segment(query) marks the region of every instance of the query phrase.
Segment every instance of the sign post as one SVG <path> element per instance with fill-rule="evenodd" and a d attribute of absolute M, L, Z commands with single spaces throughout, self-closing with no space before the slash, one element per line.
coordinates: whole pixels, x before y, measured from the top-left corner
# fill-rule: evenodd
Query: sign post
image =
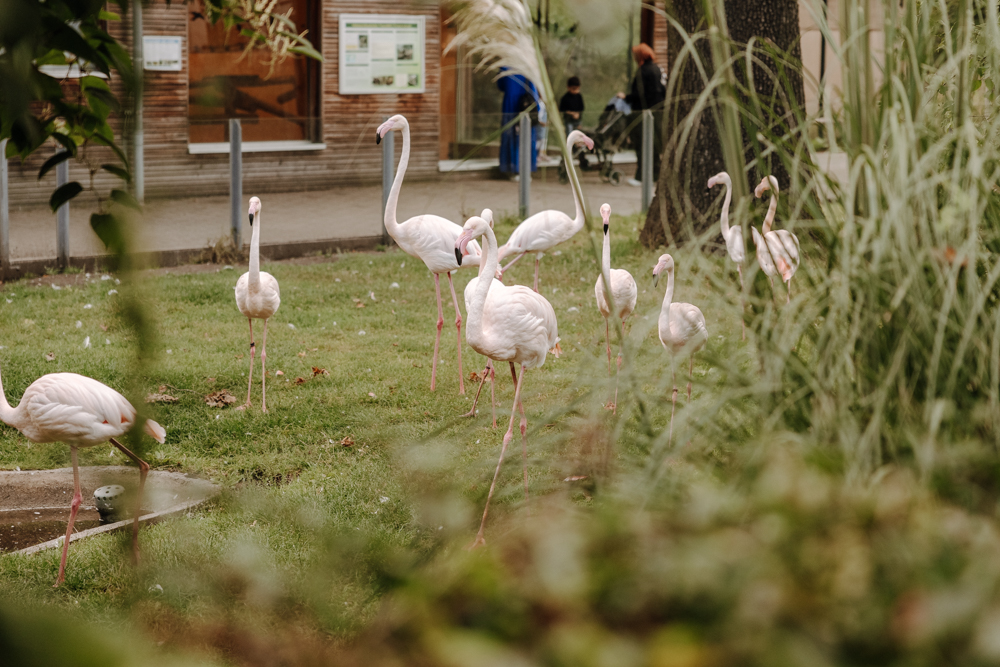
<path fill-rule="evenodd" d="M 237 252 L 242 250 L 241 234 L 242 214 L 242 146 L 241 123 L 240 119 L 229 119 L 230 147 L 230 185 L 231 223 L 232 239 Z"/>
<path fill-rule="evenodd" d="M 531 170 L 532 144 L 531 121 L 528 113 L 522 113 L 519 123 L 519 213 L 522 220 L 530 216 L 530 185 L 532 174 Z"/>

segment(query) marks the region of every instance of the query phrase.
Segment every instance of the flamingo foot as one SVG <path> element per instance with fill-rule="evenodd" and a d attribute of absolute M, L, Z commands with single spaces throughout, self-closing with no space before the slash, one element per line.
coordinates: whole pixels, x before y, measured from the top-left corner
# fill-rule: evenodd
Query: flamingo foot
<path fill-rule="evenodd" d="M 486 542 L 482 531 L 477 535 L 473 542 L 466 547 L 466 551 L 472 551 L 486 546 Z"/>

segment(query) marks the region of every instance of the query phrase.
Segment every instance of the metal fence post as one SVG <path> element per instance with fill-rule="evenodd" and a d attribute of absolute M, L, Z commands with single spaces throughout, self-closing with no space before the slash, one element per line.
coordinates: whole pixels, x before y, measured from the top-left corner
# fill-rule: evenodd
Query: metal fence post
<path fill-rule="evenodd" d="M 133 153 L 132 175 L 133 179 L 133 190 L 135 197 L 141 204 L 144 200 L 144 140 L 143 117 L 144 62 L 143 57 L 143 33 L 142 2 L 133 2 L 129 8 L 133 13 L 132 35 L 133 39 L 133 65 L 135 73 L 135 81 L 134 124 L 132 141 Z"/>
<path fill-rule="evenodd" d="M 653 180 L 654 140 L 654 123 L 652 111 L 647 109 L 642 112 L 642 156 L 641 173 L 642 177 L 641 198 L 641 212 L 646 212 L 650 205 L 652 198 L 654 185 Z"/>
<path fill-rule="evenodd" d="M 382 243 L 386 246 L 390 245 L 391 239 L 385 226 L 385 215 L 394 177 L 394 162 L 395 158 L 394 145 L 394 131 L 391 130 L 386 133 L 382 140 L 382 219 L 381 223 L 382 231 Z"/>
<path fill-rule="evenodd" d="M 530 194 L 532 145 L 531 122 L 527 113 L 523 113 L 520 118 L 519 157 L 519 213 L 522 220 L 530 215 Z"/>
<path fill-rule="evenodd" d="M 242 249 L 241 235 L 242 213 L 242 201 L 243 197 L 242 188 L 242 148 L 241 121 L 237 119 L 229 119 L 230 145 L 230 187 L 232 240 L 238 251 Z"/>
<path fill-rule="evenodd" d="M 0 267 L 5 271 L 10 267 L 9 222 L 8 164 L 6 154 L 7 138 L 0 142 Z"/>
<path fill-rule="evenodd" d="M 57 258 L 58 264 L 61 269 L 66 269 L 69 265 L 69 217 L 70 211 L 68 201 L 61 205 L 57 212 Z M 57 188 L 64 186 L 69 182 L 69 160 L 65 160 L 56 166 Z"/>

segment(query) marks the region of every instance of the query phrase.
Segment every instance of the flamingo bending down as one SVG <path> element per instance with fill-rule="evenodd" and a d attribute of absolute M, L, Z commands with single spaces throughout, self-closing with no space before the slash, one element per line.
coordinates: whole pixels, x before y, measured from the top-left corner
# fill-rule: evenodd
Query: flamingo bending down
<path fill-rule="evenodd" d="M 739 275 L 741 303 L 741 328 L 742 340 L 745 340 L 745 323 L 743 317 L 743 313 L 745 309 L 743 294 L 744 287 L 742 272 L 742 265 L 745 260 L 745 245 L 741 226 L 729 227 L 729 212 L 732 196 L 732 182 L 728 173 L 721 172 L 709 179 L 707 187 L 710 189 L 721 183 L 726 186 L 725 198 L 722 207 L 720 218 L 722 235 L 726 243 L 728 256 L 737 266 Z"/>
<path fill-rule="evenodd" d="M 538 282 L 539 262 L 544 252 L 570 239 L 583 228 L 584 222 L 583 204 L 579 195 L 574 188 L 575 217 L 571 218 L 566 213 L 556 210 L 545 210 L 531 216 L 522 222 L 513 232 L 506 243 L 498 251 L 499 262 L 503 262 L 508 256 L 517 255 L 501 271 L 505 272 L 525 254 L 531 252 L 537 253 L 535 267 L 534 292 L 538 292 Z M 567 136 L 567 154 L 572 156 L 573 146 L 579 143 L 592 150 L 594 145 L 592 140 L 579 130 L 574 130 Z M 566 167 L 570 170 L 576 170 L 571 159 Z"/>
<path fill-rule="evenodd" d="M 261 356 L 262 370 L 262 412 L 267 412 L 266 405 L 266 345 L 267 323 L 280 306 L 280 292 L 278 282 L 272 275 L 259 269 L 259 250 L 261 201 L 256 197 L 251 197 L 249 204 L 249 221 L 253 230 L 250 247 L 249 270 L 240 277 L 235 287 L 235 296 L 238 309 L 248 320 L 250 328 L 250 366 L 247 401 L 240 409 L 245 409 L 250 407 L 255 348 L 252 325 L 253 319 L 263 319 L 264 327 Z"/>
<path fill-rule="evenodd" d="M 462 318 L 453 284 L 451 273 L 461 267 L 461 263 L 456 261 L 454 253 L 454 243 L 462 232 L 462 227 L 457 224 L 439 216 L 428 214 L 415 216 L 401 223 L 397 223 L 396 212 L 400 188 L 408 164 L 410 149 L 410 137 L 408 121 L 401 115 L 394 115 L 377 128 L 376 143 L 380 143 L 382 138 L 390 131 L 401 130 L 403 135 L 402 151 L 398 167 L 386 205 L 384 223 L 388 233 L 405 252 L 423 261 L 434 276 L 438 313 L 437 328 L 432 365 L 431 391 L 435 390 L 437 365 L 441 331 L 444 322 L 439 278 L 442 273 L 447 275 L 456 315 L 458 367 L 461 394 L 465 393 L 462 366 L 462 351 L 461 332 Z M 481 252 L 478 244 L 474 243 L 470 245 L 473 254 L 465 258 L 466 265 L 478 265 Z"/>
<path fill-rule="evenodd" d="M 608 364 L 609 376 L 611 371 L 611 354 L 609 321 L 612 311 L 605 295 L 604 284 L 604 276 L 609 275 L 611 283 L 611 292 L 615 308 L 614 315 L 622 321 L 622 327 L 624 332 L 625 321 L 633 312 L 637 299 L 637 285 L 632 275 L 625 269 L 612 269 L 610 265 L 610 250 L 609 227 L 611 208 L 606 202 L 600 210 L 602 216 L 604 236 L 602 258 L 602 274 L 598 276 L 595 286 L 595 295 L 598 309 L 606 321 L 606 329 Z M 615 398 L 611 405 L 613 412 L 616 412 L 618 387 L 616 374 Z M 620 351 L 616 362 L 620 371 L 621 354 Z"/>
<path fill-rule="evenodd" d="M 755 190 L 755 197 L 760 198 L 767 189 L 772 191 L 769 207 L 760 233 L 752 227 L 753 238 L 755 242 L 758 262 L 762 270 L 768 275 L 769 279 L 776 274 L 780 274 L 787 287 L 786 303 L 790 303 L 790 282 L 800 264 L 800 248 L 798 238 L 786 229 L 771 230 L 775 215 L 779 188 L 777 179 L 773 176 L 765 176 Z"/>
<path fill-rule="evenodd" d="M 55 373 L 45 375 L 35 381 L 25 390 L 17 407 L 11 407 L 7 400 L 0 380 L 0 420 L 17 429 L 30 440 L 37 443 L 62 442 L 70 446 L 74 480 L 74 491 L 58 574 L 55 587 L 64 581 L 65 567 L 75 519 L 82 500 L 79 478 L 77 448 L 97 445 L 109 441 L 137 464 L 140 470 L 140 480 L 133 526 L 132 546 L 134 560 L 138 560 L 138 527 L 143 489 L 149 466 L 115 439 L 131 430 L 136 418 L 136 411 L 124 396 L 99 381 L 73 373 Z M 166 434 L 162 426 L 151 420 L 145 420 L 143 427 L 146 433 L 162 444 Z"/>
<path fill-rule="evenodd" d="M 704 315 L 698 307 L 689 303 L 672 302 L 674 287 L 674 262 L 670 254 L 663 254 L 653 270 L 655 283 L 663 273 L 667 272 L 667 286 L 658 321 L 658 332 L 661 343 L 671 356 L 675 357 L 680 353 L 686 351 L 690 352 L 689 381 L 687 385 L 687 397 L 690 402 L 692 385 L 691 380 L 694 353 L 703 348 L 708 336 Z M 676 386 L 676 374 L 672 363 L 673 389 L 669 439 L 672 440 L 672 425 L 678 390 Z"/>
<path fill-rule="evenodd" d="M 520 427 L 522 439 L 525 497 L 528 498 L 526 417 L 521 398 L 521 391 L 526 370 L 542 366 L 548 352 L 559 353 L 556 315 L 551 304 L 541 295 L 523 286 L 507 286 L 497 281 L 480 279 L 476 286 L 468 307 L 467 341 L 472 348 L 495 362 L 508 362 L 516 386 L 509 427 L 504 437 L 500 457 L 488 495 L 480 528 L 472 547 L 485 545 L 484 530 L 489 506 L 506 450 L 512 438 L 515 417 L 519 409 L 521 416 Z M 456 260 L 461 263 L 465 247 L 474 238 L 485 237 L 486 252 L 481 275 L 492 276 L 498 267 L 498 255 L 496 238 L 490 224 L 481 217 L 474 216 L 465 223 L 464 230 L 455 243 Z M 521 364 L 521 375 L 517 376 L 515 364 Z"/>

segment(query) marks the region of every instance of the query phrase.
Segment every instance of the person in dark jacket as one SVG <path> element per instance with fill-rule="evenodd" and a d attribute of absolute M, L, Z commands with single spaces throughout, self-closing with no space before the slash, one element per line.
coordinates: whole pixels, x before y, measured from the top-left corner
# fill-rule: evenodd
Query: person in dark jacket
<path fill-rule="evenodd" d="M 584 110 L 584 100 L 580 90 L 581 84 L 580 79 L 576 76 L 571 76 L 567 82 L 567 91 L 560 100 L 559 107 L 565 127 L 565 131 L 567 135 L 573 130 L 579 127 Z"/>
<path fill-rule="evenodd" d="M 654 141 L 654 155 L 653 166 L 654 180 L 658 180 L 662 143 L 661 130 L 663 107 L 666 90 L 663 74 L 655 61 L 655 54 L 650 46 L 644 43 L 633 47 L 632 52 L 639 67 L 633 80 L 630 93 L 626 95 L 620 92 L 618 96 L 624 99 L 633 109 L 633 117 L 629 120 L 633 125 L 630 135 L 637 157 L 636 176 L 627 180 L 630 185 L 640 186 L 642 174 L 642 110 L 653 109 Z"/>
<path fill-rule="evenodd" d="M 502 109 L 502 124 L 506 125 L 518 118 L 521 112 L 538 103 L 538 96 L 535 85 L 521 74 L 506 74 L 497 79 L 497 86 L 503 92 Z M 516 179 L 519 175 L 519 138 L 520 126 L 515 123 L 501 134 L 500 161 L 500 171 Z M 537 122 L 533 117 L 531 147 L 531 171 L 537 171 L 537 149 L 536 140 Z M 537 111 L 531 114 L 537 118 Z"/>

